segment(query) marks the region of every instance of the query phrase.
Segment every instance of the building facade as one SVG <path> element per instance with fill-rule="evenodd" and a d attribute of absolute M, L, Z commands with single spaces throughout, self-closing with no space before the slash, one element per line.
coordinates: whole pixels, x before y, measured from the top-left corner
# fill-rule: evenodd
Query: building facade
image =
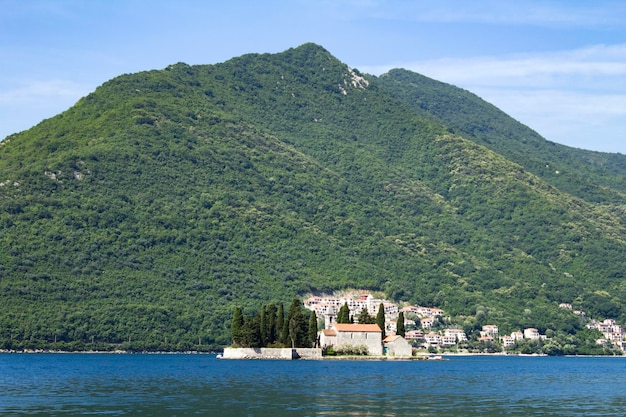
<path fill-rule="evenodd" d="M 336 349 L 361 346 L 367 346 L 368 354 L 373 355 L 383 355 L 382 332 L 379 326 L 375 324 L 339 324 L 335 323 L 330 329 L 324 329 L 320 334 L 320 344 L 323 348 L 331 346 Z"/>

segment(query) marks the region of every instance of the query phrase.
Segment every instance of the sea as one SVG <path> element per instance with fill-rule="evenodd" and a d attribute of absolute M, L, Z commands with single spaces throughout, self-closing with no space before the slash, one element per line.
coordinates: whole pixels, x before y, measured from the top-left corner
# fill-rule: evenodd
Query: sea
<path fill-rule="evenodd" d="M 224 360 L 208 354 L 86 354 L 0 353 L 0 416 L 287 416 L 522 416 L 626 416 L 626 358 L 609 357 L 452 356 L 433 361 L 378 361 L 324 360 L 318 361 L 244 360 Z"/>

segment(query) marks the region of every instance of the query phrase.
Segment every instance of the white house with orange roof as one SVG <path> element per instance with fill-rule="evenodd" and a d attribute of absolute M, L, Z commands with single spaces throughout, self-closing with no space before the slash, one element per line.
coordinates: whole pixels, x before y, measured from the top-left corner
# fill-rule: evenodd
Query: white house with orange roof
<path fill-rule="evenodd" d="M 499 330 L 497 325 L 486 325 L 482 326 L 481 336 L 490 336 L 494 338 L 498 337 Z"/>
<path fill-rule="evenodd" d="M 424 339 L 427 345 L 433 346 L 437 346 L 442 343 L 442 336 L 436 333 L 429 333 L 425 335 L 424 334 Z"/>
<path fill-rule="evenodd" d="M 417 315 L 420 312 L 419 307 L 410 305 L 401 308 L 400 311 L 406 314 L 408 313 L 412 313 Z"/>
<path fill-rule="evenodd" d="M 410 340 L 419 340 L 424 338 L 424 332 L 421 330 L 409 330 L 405 332 L 405 339 Z"/>
<path fill-rule="evenodd" d="M 541 338 L 541 336 L 537 328 L 525 328 L 524 331 L 524 337 L 525 339 L 536 340 Z"/>
<path fill-rule="evenodd" d="M 444 336 L 449 339 L 445 340 L 448 341 L 452 340 L 452 343 L 445 343 L 444 341 L 444 344 L 455 344 L 458 342 L 468 341 L 466 333 L 461 329 L 459 328 L 447 328 L 444 332 Z"/>
<path fill-rule="evenodd" d="M 420 320 L 421 326 L 426 329 L 432 327 L 434 323 L 435 319 L 431 317 L 425 317 Z"/>
<path fill-rule="evenodd" d="M 515 340 L 512 336 L 508 335 L 506 335 L 501 338 L 503 348 L 506 349 L 509 347 L 514 345 L 515 344 Z"/>

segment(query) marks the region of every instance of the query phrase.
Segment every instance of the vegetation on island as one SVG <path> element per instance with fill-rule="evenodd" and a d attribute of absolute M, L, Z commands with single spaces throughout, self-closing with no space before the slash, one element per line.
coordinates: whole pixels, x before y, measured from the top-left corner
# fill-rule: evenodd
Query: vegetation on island
<path fill-rule="evenodd" d="M 470 326 L 496 322 L 504 332 L 531 326 L 561 336 L 560 348 L 568 352 L 571 337 L 582 338 L 586 331 L 577 318 L 557 307 L 564 301 L 594 317 L 626 321 L 626 156 L 578 150 L 551 143 L 471 93 L 401 69 L 376 77 L 351 69 L 318 45 L 306 44 L 278 54 L 249 54 L 215 65 L 174 64 L 164 69 L 123 75 L 108 81 L 64 112 L 0 143 L 0 349 L 123 350 L 209 350 L 229 345 L 234 308 L 252 311 L 260 304 L 285 303 L 306 293 L 327 293 L 355 286 L 385 293 L 391 300 L 439 307 Z"/>
<path fill-rule="evenodd" d="M 285 318 L 282 303 L 279 308 L 273 303 L 263 306 L 259 312 L 255 312 L 245 316 L 241 307 L 235 307 L 231 327 L 231 338 L 235 347 L 253 348 L 274 347 L 309 348 L 317 346 L 318 330 L 318 324 L 315 312 L 306 310 L 299 299 L 293 299 Z"/>

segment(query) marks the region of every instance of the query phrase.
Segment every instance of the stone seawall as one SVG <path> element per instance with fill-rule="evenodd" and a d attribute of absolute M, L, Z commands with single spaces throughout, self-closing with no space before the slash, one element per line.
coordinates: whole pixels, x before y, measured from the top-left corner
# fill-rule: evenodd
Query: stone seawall
<path fill-rule="evenodd" d="M 223 359 L 275 359 L 282 360 L 305 359 L 322 359 L 322 350 L 318 348 L 298 348 L 294 349 L 288 348 L 224 348 Z"/>

